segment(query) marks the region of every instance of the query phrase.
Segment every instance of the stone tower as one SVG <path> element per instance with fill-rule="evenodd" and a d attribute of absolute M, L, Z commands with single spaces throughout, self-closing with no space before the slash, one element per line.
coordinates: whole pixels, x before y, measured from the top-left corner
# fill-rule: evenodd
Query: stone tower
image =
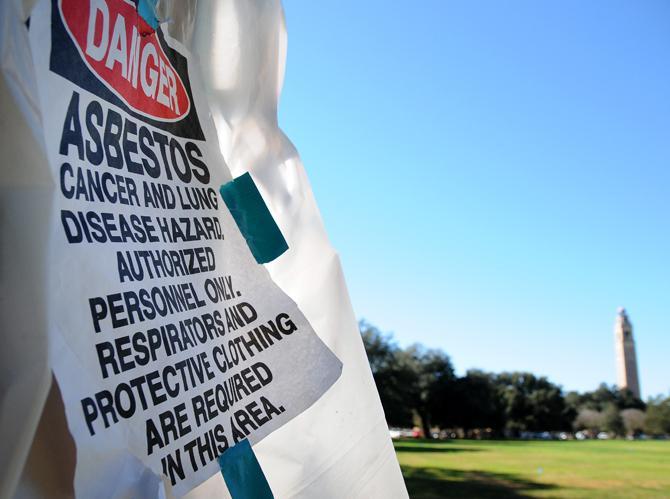
<path fill-rule="evenodd" d="M 619 307 L 615 325 L 615 342 L 617 369 L 617 377 L 618 387 L 621 389 L 627 388 L 638 398 L 640 398 L 640 389 L 635 348 L 633 336 L 633 329 L 624 308 Z"/>

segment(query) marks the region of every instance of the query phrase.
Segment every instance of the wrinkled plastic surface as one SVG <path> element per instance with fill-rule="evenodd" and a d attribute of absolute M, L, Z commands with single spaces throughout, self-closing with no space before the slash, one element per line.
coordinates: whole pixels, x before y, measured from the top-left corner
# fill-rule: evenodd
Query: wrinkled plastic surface
<path fill-rule="evenodd" d="M 267 267 L 274 281 L 295 301 L 320 337 L 345 365 L 340 380 L 312 407 L 253 447 L 275 497 L 407 497 L 404 485 L 362 345 L 337 254 L 329 243 L 304 168 L 294 147 L 278 127 L 276 109 L 283 79 L 287 41 L 281 6 L 278 1 L 219 0 L 192 2 L 161 0 L 155 11 L 172 36 L 184 43 L 200 60 L 198 71 L 205 86 L 222 153 L 233 177 L 250 171 L 290 249 Z M 57 385 L 53 383 L 48 359 L 43 287 L 48 255 L 46 217 L 55 187 L 47 168 L 40 141 L 40 116 L 25 26 L 33 1 L 8 0 L 0 3 L 0 53 L 3 78 L 0 87 L 3 156 L 0 178 L 0 318 L 2 330 L 0 405 L 0 497 L 69 496 L 74 472 L 73 444 L 65 424 Z M 218 473 L 186 496 L 196 498 L 228 495 L 223 478 Z M 162 485 L 156 495 L 170 495 L 170 490 Z"/>

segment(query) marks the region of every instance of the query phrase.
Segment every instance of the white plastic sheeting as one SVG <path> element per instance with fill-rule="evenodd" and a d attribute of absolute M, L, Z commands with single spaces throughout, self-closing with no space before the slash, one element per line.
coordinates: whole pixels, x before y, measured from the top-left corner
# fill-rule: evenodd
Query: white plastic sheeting
<path fill-rule="evenodd" d="M 200 73 L 222 154 L 233 178 L 250 171 L 262 195 L 291 249 L 266 267 L 275 283 L 294 300 L 317 334 L 343 363 L 342 376 L 315 404 L 253 447 L 275 497 L 406 497 L 405 488 L 358 331 L 337 254 L 330 245 L 304 169 L 296 150 L 277 125 L 277 103 L 282 85 L 287 41 L 282 10 L 279 1 L 201 0 L 158 3 L 158 14 L 169 34 L 183 43 L 198 60 Z M 0 406 L 0 496 L 71 496 L 75 467 L 74 444 L 68 432 L 57 385 L 53 383 L 49 364 L 44 281 L 49 260 L 48 211 L 56 188 L 43 153 L 41 121 L 25 21 L 29 17 L 33 2 L 7 1 L 1 3 L 0 52 L 3 78 L 0 89 L 3 157 L 0 178 L 0 320 L 2 324 Z M 186 495 L 193 498 L 223 496 L 226 488 L 220 472 Z M 91 480 L 113 479 L 102 469 Z"/>

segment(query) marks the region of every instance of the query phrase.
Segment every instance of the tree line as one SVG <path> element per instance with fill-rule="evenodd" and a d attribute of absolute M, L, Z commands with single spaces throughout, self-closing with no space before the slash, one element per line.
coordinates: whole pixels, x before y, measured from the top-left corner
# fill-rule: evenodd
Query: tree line
<path fill-rule="evenodd" d="M 636 397 L 628 390 L 622 390 L 602 384 L 592 392 L 563 392 L 561 387 L 544 377 L 525 372 L 491 373 L 476 369 L 469 370 L 464 376 L 456 376 L 449 355 L 438 349 L 430 349 L 418 344 L 401 349 L 391 335 L 383 333 L 367 322 L 361 320 L 359 327 L 389 427 L 411 427 L 418 423 L 427 439 L 431 437 L 436 428 L 453 431 L 464 437 L 519 437 L 525 433 L 582 431 L 593 436 L 602 431 L 618 436 L 644 434 L 657 436 L 670 434 L 670 397 L 658 397 L 644 402 Z"/>

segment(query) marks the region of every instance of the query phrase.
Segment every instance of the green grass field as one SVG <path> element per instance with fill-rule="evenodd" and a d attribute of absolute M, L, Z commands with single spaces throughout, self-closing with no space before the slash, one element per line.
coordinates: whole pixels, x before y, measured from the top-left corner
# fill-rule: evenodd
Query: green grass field
<path fill-rule="evenodd" d="M 512 497 L 544 497 L 619 498 L 670 497 L 670 441 L 626 441 L 622 440 L 602 441 L 476 441 L 460 440 L 435 442 L 423 440 L 401 440 L 394 443 L 410 496 L 415 499 L 425 499 L 449 497 Z"/>

